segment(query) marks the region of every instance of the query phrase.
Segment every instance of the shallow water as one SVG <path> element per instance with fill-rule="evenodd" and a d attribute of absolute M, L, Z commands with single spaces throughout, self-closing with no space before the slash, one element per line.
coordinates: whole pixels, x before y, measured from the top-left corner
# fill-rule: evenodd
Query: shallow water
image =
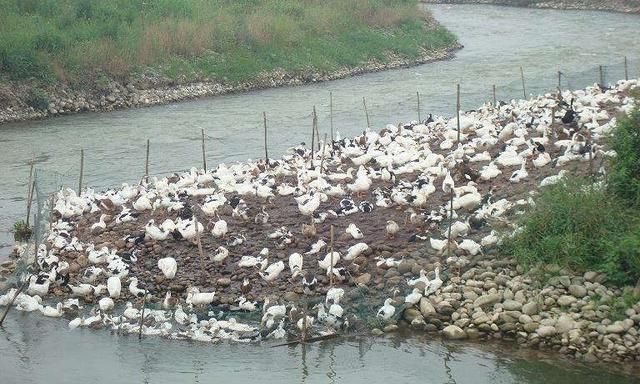
<path fill-rule="evenodd" d="M 329 92 L 333 91 L 335 127 L 344 135 L 354 135 L 366 126 L 361 97 L 366 96 L 372 126 L 377 129 L 392 121 L 415 119 L 415 91 L 421 91 L 422 117 L 429 112 L 450 115 L 455 111 L 455 83 L 461 82 L 463 108 L 472 108 L 491 98 L 491 84 L 498 84 L 498 99 L 521 97 L 519 66 L 524 66 L 528 92 L 533 94 L 555 87 L 558 67 L 573 77 L 562 85 L 580 87 L 597 80 L 597 65 L 621 62 L 623 54 L 629 56 L 632 74 L 638 74 L 640 16 L 597 12 L 540 10 L 467 5 L 453 6 L 429 6 L 437 18 L 458 35 L 465 47 L 453 60 L 404 69 L 375 73 L 333 82 L 223 96 L 151 108 L 63 117 L 49 120 L 0 126 L 0 162 L 3 166 L 0 192 L 0 260 L 7 257 L 11 236 L 9 230 L 13 222 L 24 215 L 28 161 L 35 157 L 38 164 L 38 185 L 44 193 L 60 183 L 76 188 L 80 149 L 85 148 L 85 184 L 100 188 L 124 182 L 134 182 L 143 176 L 146 138 L 151 138 L 150 174 L 160 175 L 201 164 L 200 129 L 207 129 L 207 158 L 210 167 L 222 161 L 241 160 L 263 156 L 261 111 L 267 111 L 269 122 L 269 151 L 274 157 L 290 146 L 309 139 L 311 106 L 317 105 L 322 135 L 329 130 Z M 327 342 L 308 347 L 303 361 L 300 347 L 269 349 L 265 346 L 225 345 L 205 345 L 149 338 L 139 343 L 135 337 L 120 337 L 86 330 L 66 331 L 66 323 L 12 312 L 0 334 L 0 382 L 68 383 L 97 378 L 94 382 L 210 382 L 220 378 L 228 382 L 346 382 L 418 380 L 429 383 L 522 382 L 605 383 L 633 382 L 630 378 L 612 375 L 600 369 L 551 360 L 516 358 L 512 352 L 493 352 L 472 345 L 410 339 L 359 339 Z M 619 68 L 610 68 L 605 72 L 610 80 L 623 77 Z"/>
<path fill-rule="evenodd" d="M 546 383 L 582 384 L 634 383 L 632 376 L 606 372 L 601 369 L 559 360 L 527 360 L 510 351 L 466 343 L 443 342 L 439 340 L 398 335 L 376 339 L 360 337 L 314 343 L 303 350 L 301 346 L 271 348 L 269 344 L 207 344 L 179 341 L 170 341 L 151 337 L 138 341 L 137 336 L 123 336 L 111 335 L 106 331 L 93 331 L 85 329 L 67 330 L 65 321 L 13 313 L 9 318 L 4 330 L 0 329 L 0 377 L 3 383 L 113 383 L 211 383 L 215 382 L 236 383 L 256 382 L 267 383 L 374 383 L 391 382 L 404 383 L 418 380 L 422 383 Z"/>

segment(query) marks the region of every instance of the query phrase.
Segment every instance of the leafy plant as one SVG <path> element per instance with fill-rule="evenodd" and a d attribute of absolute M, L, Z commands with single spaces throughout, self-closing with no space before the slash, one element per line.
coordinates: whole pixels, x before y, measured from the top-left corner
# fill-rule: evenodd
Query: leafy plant
<path fill-rule="evenodd" d="M 23 220 L 18 220 L 14 225 L 14 240 L 17 242 L 26 242 L 31 238 L 32 234 L 32 228 L 26 224 Z"/>
<path fill-rule="evenodd" d="M 25 101 L 30 106 L 38 110 L 45 110 L 48 108 L 50 100 L 47 94 L 43 91 L 37 88 L 32 88 L 29 93 Z"/>

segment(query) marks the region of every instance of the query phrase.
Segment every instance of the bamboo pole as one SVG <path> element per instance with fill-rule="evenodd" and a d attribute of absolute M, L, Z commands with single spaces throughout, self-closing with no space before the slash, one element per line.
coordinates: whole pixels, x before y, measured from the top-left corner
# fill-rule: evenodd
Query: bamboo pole
<path fill-rule="evenodd" d="M 29 192 L 28 197 L 27 209 L 27 213 L 26 226 L 29 227 L 29 223 L 31 209 L 32 205 L 33 197 L 35 190 L 35 181 L 34 179 L 31 183 Z M 34 223 L 35 225 L 35 221 L 34 219 Z"/>
<path fill-rule="evenodd" d="M 144 314 L 146 303 L 147 291 L 146 287 L 145 289 L 143 299 L 142 307 L 141 311 L 141 315 L 139 324 L 138 339 L 141 340 L 142 338 L 142 329 L 144 318 Z"/>
<path fill-rule="evenodd" d="M 314 112 L 312 112 L 312 122 L 311 141 L 311 148 L 310 146 L 311 154 L 311 160 L 310 158 L 312 168 L 314 167 L 313 163 L 314 159 L 315 143 L 315 131 Z M 315 112 L 315 107 L 314 110 Z"/>
<path fill-rule="evenodd" d="M 418 120 L 419 124 L 421 122 L 420 97 L 419 91 L 416 92 L 417 98 L 417 110 Z"/>
<path fill-rule="evenodd" d="M 199 228 L 199 222 L 196 214 L 194 214 L 193 217 L 195 226 L 196 234 L 196 238 L 198 249 L 200 262 L 201 272 L 201 276 L 203 280 L 206 275 L 206 271 L 204 261 L 204 254 L 201 239 Z"/>
<path fill-rule="evenodd" d="M 18 296 L 24 289 L 27 285 L 31 276 L 30 274 L 27 278 L 21 285 L 15 293 L 11 300 L 5 308 L 5 309 L 0 320 L 0 326 L 2 326 L 3 322 L 12 306 Z"/>
<path fill-rule="evenodd" d="M 320 139 L 318 125 L 318 121 L 315 104 L 313 107 L 313 125 L 316 137 L 317 149 L 319 152 L 320 148 Z"/>
<path fill-rule="evenodd" d="M 624 56 L 624 70 L 625 80 L 628 80 L 628 65 L 627 56 Z"/>
<path fill-rule="evenodd" d="M 454 190 L 453 185 L 451 189 L 450 202 L 449 222 L 448 227 L 447 248 L 447 257 L 450 257 L 451 249 L 451 235 L 453 216 L 453 204 Z"/>
<path fill-rule="evenodd" d="M 371 127 L 370 122 L 368 111 L 366 103 L 366 100 L 364 96 L 363 99 L 363 103 L 366 119 L 368 129 L 369 128 Z"/>
<path fill-rule="evenodd" d="M 335 226 L 331 225 L 330 230 L 330 280 L 330 287 L 333 287 L 334 281 L 333 267 L 333 263 L 334 255 L 333 257 L 334 247 L 334 227 Z"/>
<path fill-rule="evenodd" d="M 494 84 L 493 83 L 492 90 L 493 100 L 493 104 L 494 108 L 497 107 L 496 89 L 496 85 Z"/>
<path fill-rule="evenodd" d="M 561 89 L 561 82 L 562 72 L 560 71 L 557 72 L 558 78 L 558 89 Z"/>
<path fill-rule="evenodd" d="M 149 164 L 150 146 L 150 139 L 147 139 L 146 151 L 145 170 L 145 179 L 148 179 L 149 173 Z"/>
<path fill-rule="evenodd" d="M 33 158 L 30 162 L 30 170 L 27 188 L 27 215 L 26 222 L 27 226 L 29 225 L 30 213 L 31 200 L 31 196 L 33 188 L 32 184 L 33 178 L 34 166 L 35 162 L 35 158 Z"/>
<path fill-rule="evenodd" d="M 332 143 L 334 141 L 333 126 L 333 105 L 332 92 L 330 92 L 330 129 L 331 139 Z"/>
<path fill-rule="evenodd" d="M 205 133 L 204 129 L 201 130 L 202 146 L 202 151 L 203 167 L 205 173 L 207 170 L 206 152 L 205 145 Z"/>
<path fill-rule="evenodd" d="M 599 67 L 599 79 L 600 83 L 599 83 L 601 87 L 603 87 L 605 86 L 604 81 L 604 76 L 603 67 L 601 64 Z"/>
<path fill-rule="evenodd" d="M 79 179 L 78 196 L 80 196 L 82 191 L 83 178 L 84 168 L 84 151 L 85 150 L 81 149 L 80 169 Z"/>
<path fill-rule="evenodd" d="M 522 85 L 523 93 L 523 97 L 525 100 L 527 99 L 525 83 L 523 68 L 524 67 L 520 66 L 520 70 Z"/>
<path fill-rule="evenodd" d="M 268 167 L 269 165 L 268 153 L 267 136 L 267 123 L 266 112 L 263 112 L 264 133 L 264 140 L 265 158 L 265 162 Z"/>
<path fill-rule="evenodd" d="M 457 138 L 458 144 L 460 141 L 461 130 L 460 121 L 460 84 L 458 83 L 456 88 L 457 88 L 456 106 L 456 110 L 457 130 Z"/>
<path fill-rule="evenodd" d="M 555 118 L 556 108 L 554 105 L 551 110 L 551 121 L 550 125 L 554 142 L 557 138 L 557 134 L 556 130 L 554 126 L 555 122 Z"/>

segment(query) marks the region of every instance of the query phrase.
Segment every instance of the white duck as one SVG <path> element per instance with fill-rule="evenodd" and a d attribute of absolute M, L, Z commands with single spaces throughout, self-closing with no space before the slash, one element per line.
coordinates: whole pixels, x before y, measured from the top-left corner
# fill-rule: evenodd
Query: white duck
<path fill-rule="evenodd" d="M 62 303 L 58 303 L 55 308 L 50 306 L 41 307 L 40 310 L 43 315 L 47 317 L 61 317 L 63 314 L 63 308 Z"/>
<path fill-rule="evenodd" d="M 329 270 L 331 267 L 335 266 L 340 259 L 341 257 L 339 252 L 331 252 L 327 253 L 323 259 L 318 261 L 318 263 L 319 267 L 325 270 Z"/>
<path fill-rule="evenodd" d="M 362 242 L 354 245 L 348 248 L 346 255 L 344 256 L 344 260 L 350 261 L 357 257 L 363 253 L 369 250 L 369 246 L 366 243 Z"/>
<path fill-rule="evenodd" d="M 388 298 L 385 301 L 383 306 L 379 309 L 377 313 L 377 317 L 381 318 L 384 320 L 389 320 L 395 313 L 395 308 L 392 304 L 391 306 L 392 299 Z"/>
<path fill-rule="evenodd" d="M 392 220 L 388 220 L 386 225 L 386 229 L 387 237 L 391 239 L 394 239 L 399 230 L 399 226 L 396 222 Z"/>
<path fill-rule="evenodd" d="M 351 235 L 354 239 L 359 240 L 357 239 L 362 239 L 364 236 L 361 230 L 353 223 L 352 223 L 346 228 L 345 232 Z"/>
<path fill-rule="evenodd" d="M 422 293 L 420 289 L 416 288 L 414 288 L 411 294 L 407 295 L 405 298 L 405 303 L 412 305 L 419 303 L 422 297 Z"/>
<path fill-rule="evenodd" d="M 222 219 L 221 219 L 217 221 L 216 221 L 211 232 L 212 235 L 217 238 L 221 238 L 225 236 L 228 230 L 228 226 L 226 221 Z"/>
<path fill-rule="evenodd" d="M 101 299 L 100 299 L 98 303 L 99 307 L 102 312 L 107 312 L 111 311 L 114 307 L 114 300 L 109 297 L 105 297 Z"/>
<path fill-rule="evenodd" d="M 517 183 L 527 178 L 529 174 L 528 173 L 526 169 L 526 160 L 525 158 L 522 162 L 521 167 L 520 169 L 513 172 L 509 180 L 509 181 L 513 183 Z"/>
<path fill-rule="evenodd" d="M 172 279 L 175 277 L 177 270 L 177 264 L 176 260 L 172 257 L 167 257 L 157 260 L 158 267 L 162 272 L 167 279 Z"/>
<path fill-rule="evenodd" d="M 121 283 L 120 277 L 116 276 L 112 276 L 107 279 L 107 289 L 110 297 L 114 299 L 118 299 L 120 297 L 122 284 Z"/>
<path fill-rule="evenodd" d="M 289 256 L 289 266 L 292 275 L 291 278 L 295 278 L 296 277 L 301 273 L 303 264 L 303 256 L 298 253 L 294 253 Z"/>
<path fill-rule="evenodd" d="M 264 272 L 259 272 L 259 274 L 265 281 L 269 282 L 269 283 L 274 281 L 285 268 L 284 262 L 282 261 L 278 261 L 268 266 Z"/>
<path fill-rule="evenodd" d="M 223 261 L 228 257 L 229 253 L 229 252 L 226 247 L 220 246 L 219 246 L 214 253 L 210 255 L 210 260 L 214 262 L 219 263 Z"/>
<path fill-rule="evenodd" d="M 442 286 L 443 282 L 440 278 L 439 275 L 439 267 L 435 267 L 435 279 L 431 280 L 429 285 L 425 288 L 425 292 L 424 296 L 427 297 L 432 294 L 436 292 Z"/>

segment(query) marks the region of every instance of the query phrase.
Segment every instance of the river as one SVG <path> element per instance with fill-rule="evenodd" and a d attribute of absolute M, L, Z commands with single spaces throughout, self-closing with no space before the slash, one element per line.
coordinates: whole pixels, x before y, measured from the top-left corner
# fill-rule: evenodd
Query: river
<path fill-rule="evenodd" d="M 267 111 L 269 130 L 269 151 L 274 158 L 295 143 L 310 141 L 311 109 L 317 106 L 321 135 L 329 131 L 329 92 L 333 92 L 333 124 L 342 135 L 354 135 L 367 127 L 361 97 L 366 97 L 372 127 L 378 129 L 389 123 L 416 118 L 416 91 L 421 91 L 422 117 L 429 113 L 452 115 L 455 111 L 455 84 L 462 84 L 462 108 L 472 108 L 491 99 L 491 85 L 497 85 L 498 99 L 522 97 L 520 66 L 525 74 L 527 94 L 536 94 L 556 87 L 558 68 L 564 72 L 563 87 L 581 87 L 599 80 L 598 65 L 606 65 L 604 73 L 607 80 L 621 79 L 623 55 L 628 55 L 631 74 L 637 76 L 640 63 L 639 16 L 600 12 L 539 10 L 475 5 L 428 5 L 438 20 L 451 29 L 465 46 L 453 60 L 359 76 L 332 82 L 236 94 L 149 108 L 61 117 L 42 121 L 16 123 L 0 126 L 0 162 L 4 166 L 0 183 L 0 261 L 8 256 L 12 242 L 11 225 L 24 216 L 30 159 L 36 158 L 40 192 L 47 192 L 60 183 L 77 188 L 81 148 L 85 150 L 85 185 L 98 188 L 139 180 L 144 171 L 146 138 L 151 139 L 150 174 L 162 175 L 202 164 L 200 145 L 201 128 L 206 131 L 208 165 L 263 156 L 262 112 Z M 594 383 L 633 381 L 595 368 L 564 362 L 544 362 L 467 344 L 454 344 L 402 338 L 376 340 L 362 339 L 328 342 L 308 347 L 305 360 L 299 347 L 268 349 L 264 346 L 200 345 L 149 338 L 140 343 L 134 338 L 112 336 L 105 332 L 67 331 L 64 323 L 13 312 L 0 336 L 2 382 L 77 382 L 88 379 L 98 382 L 209 382 L 216 378 L 231 382 L 244 382 L 258 379 L 265 382 L 355 382 L 393 380 L 407 381 L 417 378 L 425 382 L 535 382 Z"/>

